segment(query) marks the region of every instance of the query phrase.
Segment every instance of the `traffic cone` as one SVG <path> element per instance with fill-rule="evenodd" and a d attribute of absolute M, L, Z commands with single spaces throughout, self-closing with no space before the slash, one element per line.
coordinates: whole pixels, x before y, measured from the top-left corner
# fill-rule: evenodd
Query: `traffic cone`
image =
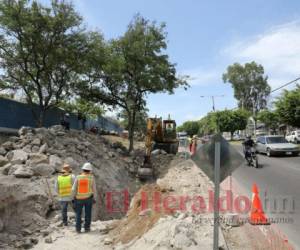
<path fill-rule="evenodd" d="M 268 221 L 268 220 L 264 213 L 261 202 L 259 197 L 259 193 L 257 185 L 254 182 L 252 189 L 253 196 L 252 197 L 252 201 L 251 212 L 249 220 L 250 224 L 255 225 L 265 225 L 270 224 Z"/>

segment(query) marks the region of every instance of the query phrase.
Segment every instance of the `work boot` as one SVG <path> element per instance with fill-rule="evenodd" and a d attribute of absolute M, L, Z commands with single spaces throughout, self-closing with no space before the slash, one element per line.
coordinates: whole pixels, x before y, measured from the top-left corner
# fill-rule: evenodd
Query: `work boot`
<path fill-rule="evenodd" d="M 87 233 L 91 231 L 89 227 L 88 229 L 85 229 L 85 233 Z"/>

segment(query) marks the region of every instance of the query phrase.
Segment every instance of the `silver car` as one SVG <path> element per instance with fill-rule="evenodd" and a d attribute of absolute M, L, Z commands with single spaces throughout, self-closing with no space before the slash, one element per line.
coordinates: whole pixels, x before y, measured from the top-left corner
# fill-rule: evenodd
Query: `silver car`
<path fill-rule="evenodd" d="M 256 151 L 259 153 L 266 153 L 269 157 L 273 155 L 292 155 L 296 156 L 298 155 L 300 150 L 298 146 L 290 143 L 282 136 L 274 136 L 268 135 L 270 136 L 261 136 L 257 138 L 256 145 Z"/>

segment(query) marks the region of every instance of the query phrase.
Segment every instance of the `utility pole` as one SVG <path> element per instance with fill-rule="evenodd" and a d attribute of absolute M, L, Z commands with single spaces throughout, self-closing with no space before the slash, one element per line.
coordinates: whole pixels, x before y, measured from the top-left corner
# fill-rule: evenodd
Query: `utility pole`
<path fill-rule="evenodd" d="M 219 248 L 219 228 L 220 224 L 219 219 L 219 206 L 220 186 L 220 163 L 221 145 L 221 141 L 218 139 L 215 143 L 214 148 L 215 146 L 215 156 L 214 154 L 215 159 L 214 164 L 214 218 L 213 239 L 213 250 L 218 250 Z M 214 113 L 216 111 L 215 104 L 215 98 L 218 97 L 223 97 L 226 95 L 213 95 L 209 96 L 200 96 L 201 98 L 210 97 L 212 101 L 212 109 Z M 219 126 L 217 123 L 217 129 L 216 133 L 219 133 Z"/>
<path fill-rule="evenodd" d="M 226 95 L 212 95 L 210 96 L 201 96 L 199 97 L 204 98 L 208 97 L 212 99 L 212 109 L 214 113 L 216 111 L 215 104 L 215 98 L 218 97 L 223 97 Z"/>
<path fill-rule="evenodd" d="M 256 97 L 257 95 L 257 91 L 252 87 L 251 86 L 250 94 L 251 96 L 254 92 L 255 94 L 255 98 L 252 98 L 253 114 L 254 130 L 254 135 L 256 138 L 256 126 L 257 128 L 256 123 L 256 107 L 257 101 Z"/>

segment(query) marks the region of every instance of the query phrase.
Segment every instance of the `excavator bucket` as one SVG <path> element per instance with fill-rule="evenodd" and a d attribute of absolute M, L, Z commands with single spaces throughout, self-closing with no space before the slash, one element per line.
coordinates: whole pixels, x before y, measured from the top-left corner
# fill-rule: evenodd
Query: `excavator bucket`
<path fill-rule="evenodd" d="M 154 176 L 153 170 L 150 158 L 149 156 L 145 156 L 143 166 L 138 169 L 138 178 L 141 180 L 148 180 L 153 178 Z"/>

